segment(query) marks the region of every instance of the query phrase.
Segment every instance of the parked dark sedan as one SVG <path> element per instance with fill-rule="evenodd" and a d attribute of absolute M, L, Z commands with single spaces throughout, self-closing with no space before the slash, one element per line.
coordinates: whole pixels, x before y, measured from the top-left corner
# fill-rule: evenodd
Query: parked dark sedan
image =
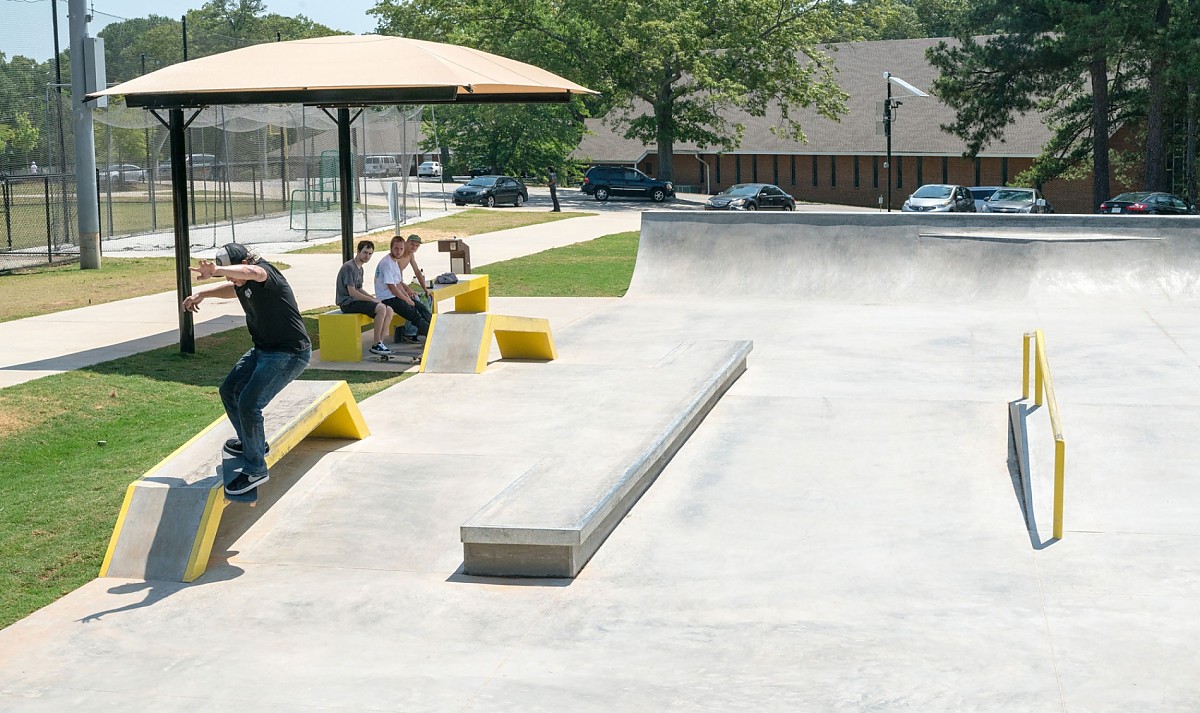
<path fill-rule="evenodd" d="M 1099 210 L 1100 213 L 1159 214 L 1189 215 L 1197 212 L 1195 206 L 1190 206 L 1183 200 L 1176 196 L 1163 192 L 1130 192 L 1121 194 L 1102 203 Z"/>
<path fill-rule="evenodd" d="M 528 200 L 528 190 L 524 183 L 517 179 L 509 176 L 483 176 L 474 178 L 454 191 L 453 198 L 454 204 L 459 207 L 469 203 L 491 207 L 499 203 L 509 203 L 518 207 Z"/>
<path fill-rule="evenodd" d="M 744 210 L 748 211 L 765 210 L 773 210 L 794 211 L 796 202 L 794 198 L 775 185 L 758 183 L 733 185 L 708 200 L 705 205 L 705 210 Z"/>

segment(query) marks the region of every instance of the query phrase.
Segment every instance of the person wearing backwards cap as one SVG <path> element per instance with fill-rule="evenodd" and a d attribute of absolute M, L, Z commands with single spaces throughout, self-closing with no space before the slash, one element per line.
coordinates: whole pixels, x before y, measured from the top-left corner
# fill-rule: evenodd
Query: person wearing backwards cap
<path fill-rule="evenodd" d="M 267 450 L 262 411 L 269 402 L 308 365 L 311 355 L 311 343 L 290 285 L 277 268 L 237 243 L 228 243 L 217 252 L 214 261 L 200 259 L 199 266 L 188 268 L 201 280 L 224 276 L 226 282 L 204 285 L 182 302 L 182 310 L 198 312 L 201 301 L 209 297 L 237 298 L 245 311 L 247 324 L 254 346 L 240 358 L 222 384 L 219 391 L 228 417 L 235 429 L 236 437 L 226 441 L 224 449 L 232 455 L 241 455 L 246 465 L 225 488 L 230 495 L 245 493 L 267 482 L 269 475 L 265 460 Z"/>

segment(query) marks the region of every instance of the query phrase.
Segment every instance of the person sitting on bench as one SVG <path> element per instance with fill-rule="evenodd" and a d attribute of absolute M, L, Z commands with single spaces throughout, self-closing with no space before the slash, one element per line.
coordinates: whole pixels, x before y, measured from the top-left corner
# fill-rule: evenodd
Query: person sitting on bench
<path fill-rule="evenodd" d="M 354 313 L 363 314 L 374 318 L 374 331 L 370 351 L 375 354 L 390 354 L 391 350 L 383 343 L 383 335 L 386 334 L 394 313 L 391 307 L 362 289 L 364 274 L 363 267 L 370 260 L 375 248 L 371 240 L 363 240 L 358 243 L 355 257 L 343 264 L 338 274 L 336 284 L 336 303 L 343 313 Z"/>
<path fill-rule="evenodd" d="M 432 316 L 430 310 L 416 298 L 416 293 L 404 283 L 402 269 L 404 265 L 412 264 L 415 274 L 420 275 L 419 269 L 412 259 L 412 255 L 422 242 L 420 237 L 414 234 L 405 239 L 400 236 L 392 237 L 389 256 L 383 258 L 377 266 L 375 277 L 376 296 L 399 315 L 418 328 L 415 340 L 419 341 L 427 335 Z M 418 277 L 419 281 L 423 289 L 428 293 L 422 277 Z"/>

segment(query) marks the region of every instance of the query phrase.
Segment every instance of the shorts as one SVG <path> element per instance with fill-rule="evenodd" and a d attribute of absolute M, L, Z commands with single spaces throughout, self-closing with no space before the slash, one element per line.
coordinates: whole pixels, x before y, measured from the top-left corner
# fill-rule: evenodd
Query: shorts
<path fill-rule="evenodd" d="M 379 303 L 362 300 L 354 300 L 345 305 L 341 305 L 340 308 L 343 313 L 352 313 L 363 314 L 372 317 L 376 316 L 376 311 Z"/>

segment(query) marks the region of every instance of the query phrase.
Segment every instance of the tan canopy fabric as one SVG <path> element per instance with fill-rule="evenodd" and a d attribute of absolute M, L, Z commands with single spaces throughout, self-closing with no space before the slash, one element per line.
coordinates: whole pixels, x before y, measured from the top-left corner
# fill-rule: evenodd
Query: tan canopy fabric
<path fill-rule="evenodd" d="M 348 105 L 418 103 L 565 102 L 572 95 L 597 93 L 535 66 L 462 46 L 387 36 L 336 36 L 256 45 L 173 65 L 88 96 L 123 95 L 131 107 L 187 107 L 223 104 L 299 102 L 309 104 Z"/>

